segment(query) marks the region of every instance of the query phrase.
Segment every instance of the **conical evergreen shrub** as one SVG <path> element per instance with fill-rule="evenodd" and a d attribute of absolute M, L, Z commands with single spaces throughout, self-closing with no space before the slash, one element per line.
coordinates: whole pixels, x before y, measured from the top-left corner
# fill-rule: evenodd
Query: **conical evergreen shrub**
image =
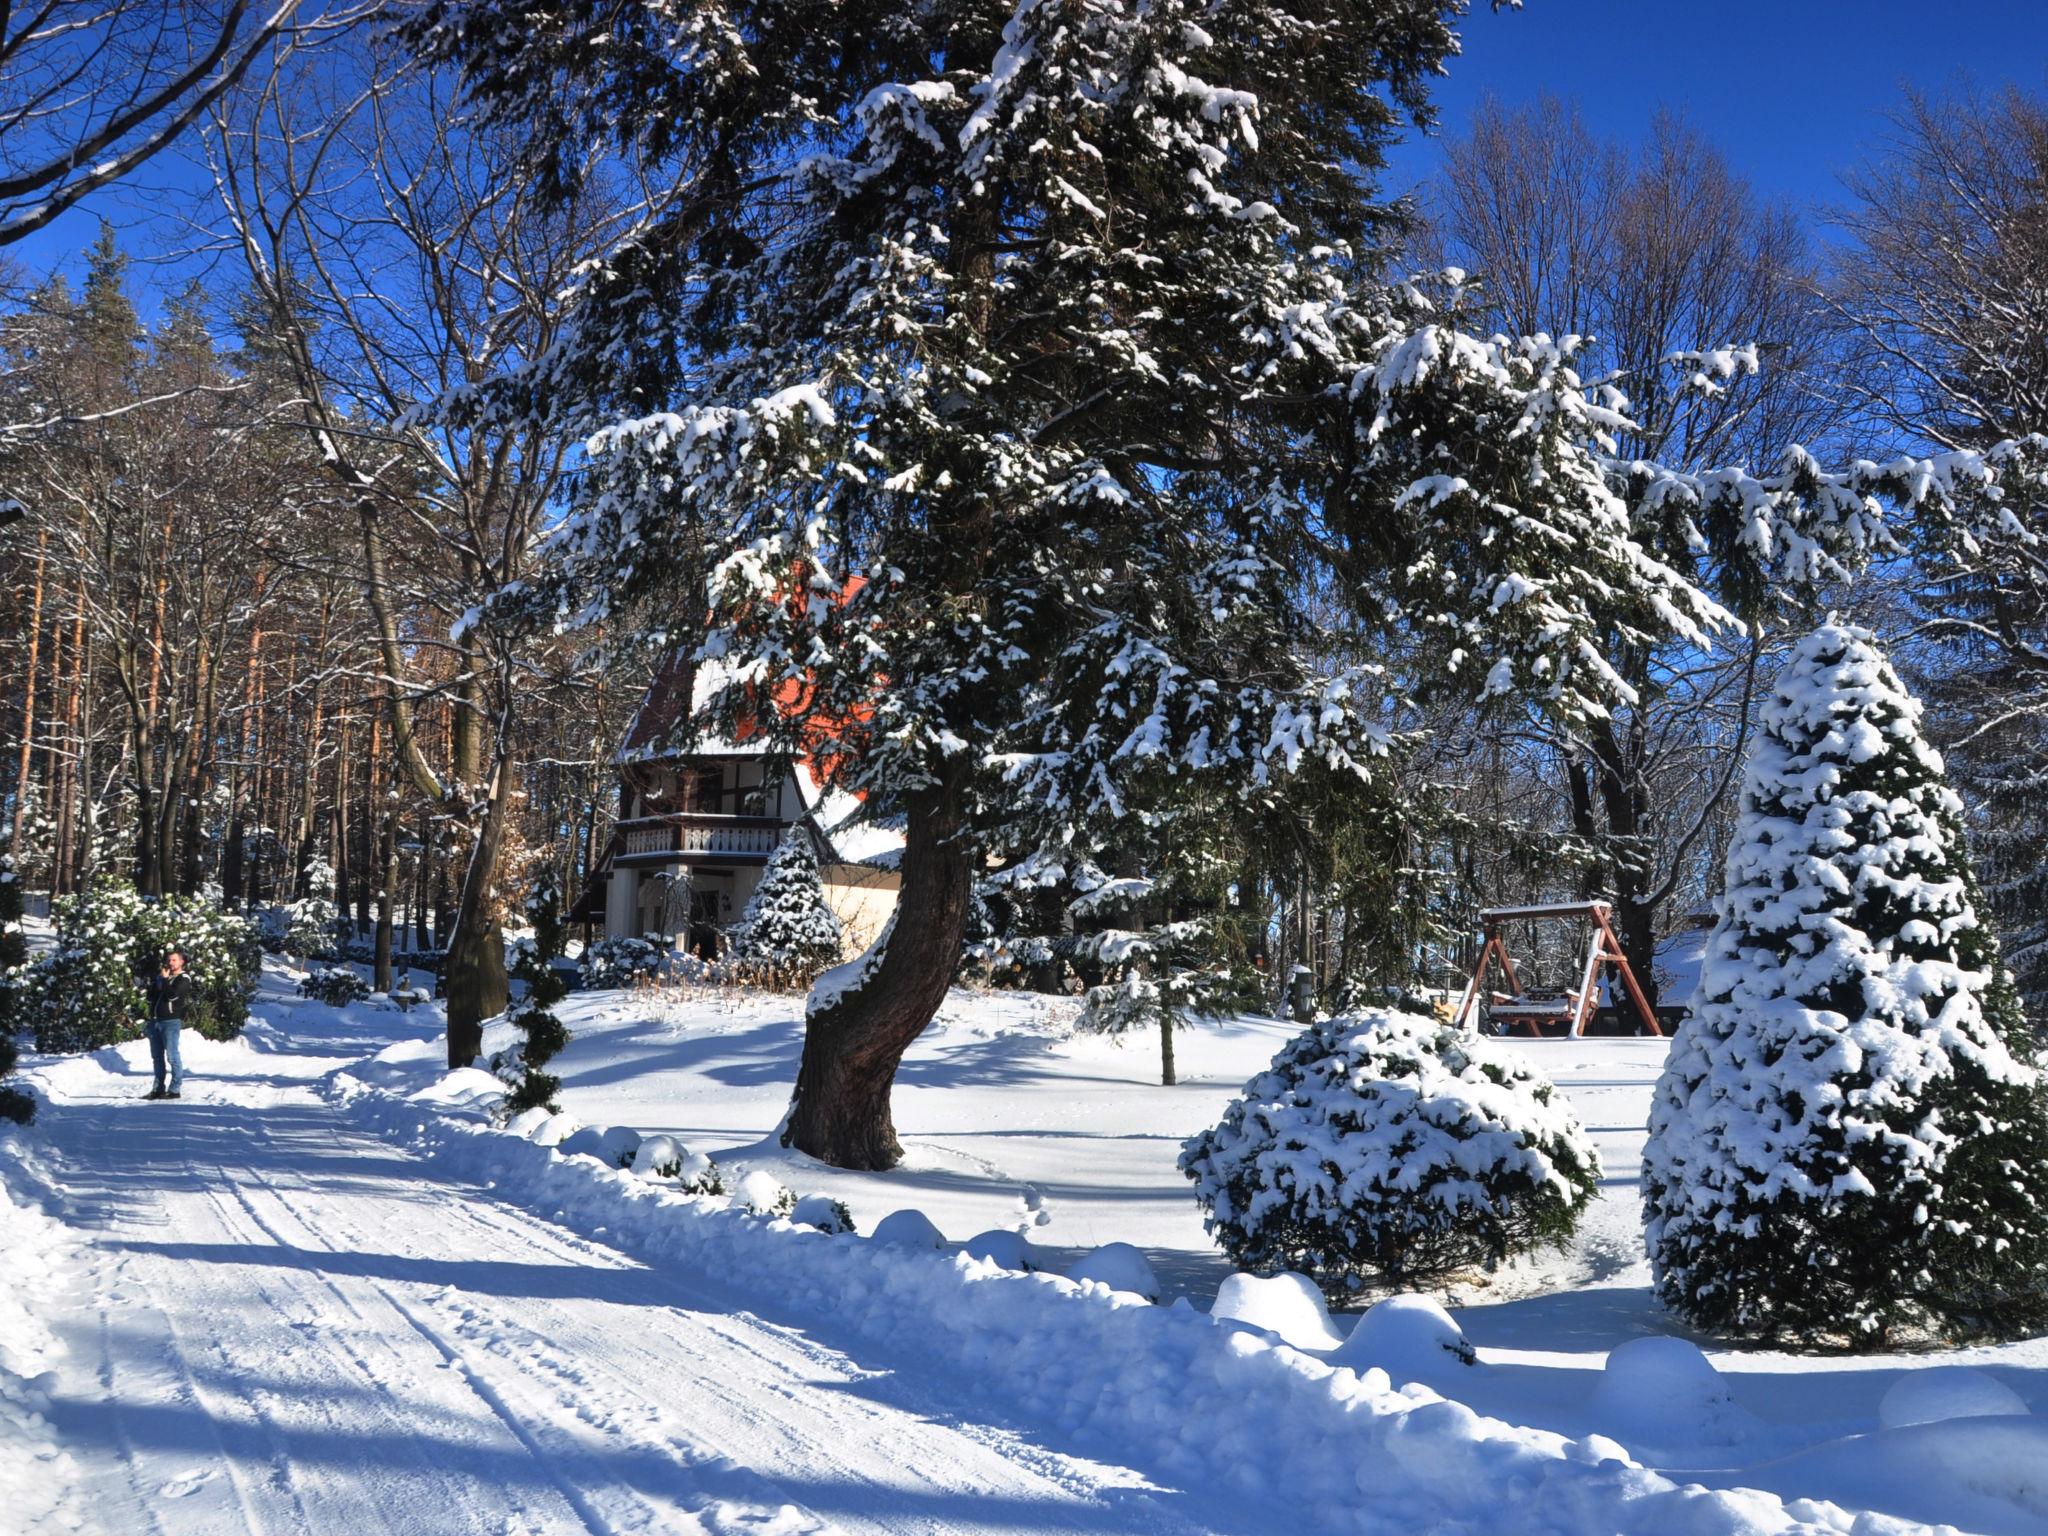
<path fill-rule="evenodd" d="M 790 826 L 765 867 L 760 881 L 743 914 L 734 946 L 739 960 L 790 974 L 805 980 L 840 960 L 843 942 L 842 926 L 826 900 L 815 850 L 807 829 L 798 823 Z"/>
<path fill-rule="evenodd" d="M 1914 1335 L 1950 1338 L 2015 1333 L 2048 1320 L 2048 1110 L 2013 990 L 1979 910 L 1958 800 L 1945 783 L 1940 755 L 1921 737 L 1920 711 L 1867 630 L 1830 622 L 1799 642 L 1762 709 L 1694 1014 L 1678 1036 L 1654 1095 L 1644 1167 L 1647 1239 L 1657 1292 L 1666 1304 L 1699 1327 L 1786 1342 L 1871 1349 Z"/>
<path fill-rule="evenodd" d="M 499 1076 L 509 1088 L 499 1112 L 508 1119 L 530 1108 L 560 1109 L 556 1099 L 562 1080 L 543 1069 L 569 1042 L 568 1032 L 552 1009 L 568 992 L 568 983 L 554 962 L 564 951 L 567 934 L 561 887 L 552 869 L 543 867 L 534 880 L 523 907 L 533 934 L 518 939 L 512 947 L 511 979 L 524 984 L 523 996 L 507 1010 L 507 1020 L 523 1033 L 522 1043 L 493 1062 Z"/>

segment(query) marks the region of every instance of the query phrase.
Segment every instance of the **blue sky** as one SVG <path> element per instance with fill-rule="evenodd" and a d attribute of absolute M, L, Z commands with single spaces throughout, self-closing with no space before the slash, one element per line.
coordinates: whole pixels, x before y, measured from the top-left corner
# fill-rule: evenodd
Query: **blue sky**
<path fill-rule="evenodd" d="M 2048 90 L 2048 0 L 1527 0 L 1523 11 L 1496 14 L 1476 0 L 1464 51 L 1436 92 L 1444 130 L 1461 132 L 1475 103 L 1488 91 L 1514 103 L 1546 90 L 1577 99 L 1596 132 L 1630 141 L 1640 135 L 1660 105 L 1682 109 L 1760 191 L 1814 211 L 1838 197 L 1837 176 L 1885 134 L 1884 115 L 1908 84 L 1938 93 L 1967 77 L 1986 87 L 2013 80 L 2035 91 Z M 191 259 L 161 259 L 195 241 L 189 220 L 207 215 L 211 189 L 197 169 L 166 159 L 11 251 L 34 272 L 75 263 L 102 213 L 114 220 L 138 260 L 134 274 L 147 313 L 151 287 L 172 287 L 195 269 Z M 1429 176 L 1438 158 L 1434 142 L 1418 138 L 1396 147 L 1390 189 L 1403 191 Z"/>
<path fill-rule="evenodd" d="M 1640 136 L 1660 105 L 1681 109 L 1760 191 L 1811 211 L 1839 198 L 1837 177 L 1885 135 L 1884 116 L 1909 85 L 1938 94 L 1966 76 L 1984 87 L 2014 81 L 2036 92 L 2048 88 L 2048 0 L 1526 0 L 1522 11 L 1494 13 L 1475 0 L 1464 52 L 1436 93 L 1443 130 L 1461 132 L 1475 103 L 1488 91 L 1512 103 L 1546 91 L 1577 99 L 1596 133 L 1631 141 Z M 1421 142 L 1402 145 L 1393 159 L 1395 189 L 1425 179 L 1436 162 L 1434 146 Z"/>

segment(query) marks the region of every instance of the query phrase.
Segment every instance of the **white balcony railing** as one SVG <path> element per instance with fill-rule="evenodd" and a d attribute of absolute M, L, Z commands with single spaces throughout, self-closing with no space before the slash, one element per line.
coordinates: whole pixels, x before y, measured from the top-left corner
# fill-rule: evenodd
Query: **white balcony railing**
<path fill-rule="evenodd" d="M 622 856 L 629 858 L 730 858 L 765 859 L 776 847 L 789 823 L 776 818 L 682 813 L 635 818 L 620 823 Z"/>

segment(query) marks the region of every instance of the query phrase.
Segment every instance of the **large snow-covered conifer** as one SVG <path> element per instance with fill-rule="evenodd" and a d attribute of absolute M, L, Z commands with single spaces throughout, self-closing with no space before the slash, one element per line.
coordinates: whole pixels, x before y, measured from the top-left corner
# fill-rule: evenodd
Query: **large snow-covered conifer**
<path fill-rule="evenodd" d="M 1920 736 L 1920 709 L 1866 630 L 1830 622 L 1800 641 L 1763 706 L 1694 1015 L 1678 1037 L 1654 1097 L 1644 1172 L 1648 1245 L 1661 1298 L 1699 1326 L 1759 1336 L 1878 1346 L 1908 1327 L 1953 1334 L 2002 1331 L 2048 1318 L 2048 1100 L 2022 1046 L 2026 1029 L 1992 935 L 1979 920 L 1959 801 L 1945 785 L 1940 757 Z"/>
<path fill-rule="evenodd" d="M 716 683 L 700 726 L 761 731 L 906 828 L 897 919 L 860 968 L 814 994 L 788 1137 L 841 1166 L 889 1167 L 901 1156 L 888 1111 L 895 1066 L 945 995 L 983 856 L 1101 850 L 1133 819 L 1157 842 L 1184 816 L 1270 807 L 1305 765 L 1395 789 L 1381 761 L 1401 698 L 1434 690 L 1533 703 L 1567 720 L 1601 714 L 1627 687 L 1600 658 L 1604 640 L 1700 639 L 1726 617 L 1690 570 L 1635 542 L 1642 508 L 1685 533 L 1671 542 L 1748 588 L 1828 574 L 1877 527 L 1874 493 L 1943 494 L 1958 472 L 1915 466 L 1828 476 L 1801 454 L 1770 475 L 1677 476 L 1613 457 L 1622 399 L 1581 389 L 1569 340 L 1479 340 L 1461 332 L 1456 286 L 1388 285 L 1379 257 L 1396 210 L 1374 193 L 1383 148 L 1455 48 L 1461 0 L 1252 0 L 1227 6 L 1094 0 L 847 0 L 832 5 L 620 7 L 593 0 L 429 0 L 411 27 L 429 56 L 458 58 L 482 111 L 530 138 L 541 193 L 569 198 L 606 148 L 658 163 L 691 188 L 674 213 L 593 267 L 558 348 L 512 378 L 461 391 L 450 407 L 485 421 L 516 412 L 589 437 L 579 505 L 556 542 L 561 581 L 507 598 L 556 603 L 562 621 L 694 640 Z M 1356 632 L 1332 635 L 1304 593 L 1340 594 Z"/>

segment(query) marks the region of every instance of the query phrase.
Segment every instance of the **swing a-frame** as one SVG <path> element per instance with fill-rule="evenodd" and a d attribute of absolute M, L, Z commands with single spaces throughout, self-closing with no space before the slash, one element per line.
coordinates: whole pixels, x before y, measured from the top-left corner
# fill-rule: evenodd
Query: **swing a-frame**
<path fill-rule="evenodd" d="M 1479 1027 L 1482 1015 L 1494 1033 L 1546 1038 L 1584 1037 L 1598 1010 L 1599 980 L 1603 969 L 1616 972 L 1628 1006 L 1615 1011 L 1634 1014 L 1635 1033 L 1657 1036 L 1664 1034 L 1632 970 L 1613 927 L 1610 903 L 1596 901 L 1489 909 L 1481 912 L 1483 941 L 1473 974 L 1459 1005 L 1454 1022 L 1457 1027 Z M 1504 939 L 1504 927 L 1511 922 L 1591 920 L 1588 945 L 1577 991 L 1524 989 Z M 1507 992 L 1488 992 L 1488 973 L 1497 960 Z"/>

